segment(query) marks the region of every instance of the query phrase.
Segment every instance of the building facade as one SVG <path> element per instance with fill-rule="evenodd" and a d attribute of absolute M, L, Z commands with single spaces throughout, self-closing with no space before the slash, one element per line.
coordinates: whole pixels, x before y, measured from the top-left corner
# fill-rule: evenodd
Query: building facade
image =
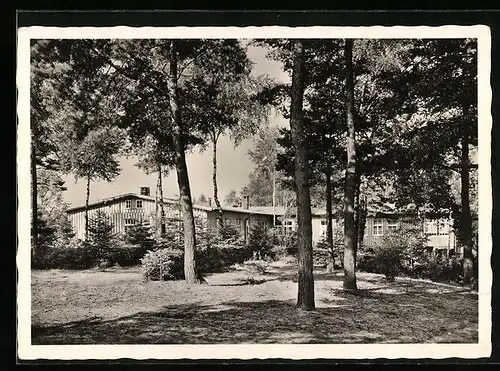
<path fill-rule="evenodd" d="M 132 226 L 139 224 L 159 227 L 157 223 L 160 219 L 160 204 L 163 204 L 166 223 L 170 225 L 182 222 L 178 199 L 167 198 L 157 200 L 149 195 L 149 188 L 142 187 L 140 194 L 130 193 L 105 199 L 89 204 L 89 219 L 94 218 L 99 211 L 107 215 L 114 228 L 114 233 L 123 233 Z M 248 199 L 245 206 L 232 207 L 222 206 L 222 213 L 223 222 L 236 228 L 244 239 L 248 241 L 249 233 L 254 225 L 259 224 L 271 229 L 276 228 L 282 233 L 297 231 L 297 223 L 295 213 L 279 207 L 250 207 Z M 456 251 L 457 247 L 455 234 L 453 230 L 451 218 L 441 219 L 424 219 L 421 228 L 427 239 L 427 244 L 430 250 Z M 382 213 L 373 211 L 368 213 L 364 233 L 363 242 L 365 246 L 373 246 L 391 232 L 398 229 L 405 221 L 401 216 L 395 213 Z M 312 232 L 313 246 L 326 237 L 327 226 L 326 212 L 322 209 L 312 209 Z M 69 208 L 67 212 L 76 237 L 80 239 L 85 239 L 85 205 Z M 194 217 L 206 222 L 210 228 L 215 228 L 219 214 L 217 208 L 207 205 L 193 204 Z M 343 219 L 341 215 L 336 215 L 332 221 L 333 232 L 334 236 L 343 236 Z"/>
<path fill-rule="evenodd" d="M 182 221 L 178 200 L 166 198 L 157 201 L 154 197 L 149 196 L 149 190 L 142 188 L 140 194 L 132 193 L 124 194 L 90 203 L 88 208 L 89 220 L 96 217 L 99 212 L 104 213 L 114 227 L 114 232 L 120 234 L 126 232 L 128 228 L 138 224 L 159 227 L 161 212 L 160 204 L 162 204 L 165 215 L 163 220 L 170 225 Z M 257 224 L 261 224 L 269 228 L 273 228 L 273 215 L 265 211 L 253 210 L 243 207 L 222 207 L 222 214 L 223 222 L 227 225 L 231 225 L 237 229 L 243 237 L 247 238 L 252 227 Z M 67 213 L 76 237 L 80 239 L 85 239 L 85 205 L 68 208 Z M 217 222 L 218 214 L 217 208 L 211 206 L 194 204 L 193 211 L 195 218 L 207 222 L 209 227 L 215 227 Z"/>

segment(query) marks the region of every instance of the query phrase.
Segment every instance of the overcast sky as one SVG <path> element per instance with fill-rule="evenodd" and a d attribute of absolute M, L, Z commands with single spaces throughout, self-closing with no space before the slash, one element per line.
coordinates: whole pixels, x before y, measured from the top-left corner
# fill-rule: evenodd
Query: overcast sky
<path fill-rule="evenodd" d="M 221 201 L 232 188 L 238 191 L 247 184 L 249 173 L 253 170 L 253 165 L 247 154 L 247 150 L 252 147 L 252 140 L 246 140 L 236 149 L 227 137 L 221 137 L 218 144 L 218 179 L 219 197 Z M 125 158 L 121 160 L 121 173 L 114 182 L 97 181 L 92 183 L 91 188 L 90 202 L 125 193 L 139 193 L 140 186 L 150 187 L 152 196 L 156 195 L 157 174 L 147 175 L 135 166 L 136 158 Z M 202 153 L 198 151 L 186 154 L 192 196 L 198 198 L 202 193 L 209 197 L 213 194 L 212 179 L 212 151 L 211 147 Z M 255 74 L 267 74 L 278 81 L 289 81 L 288 77 L 284 72 L 280 63 L 269 60 L 265 57 L 265 48 L 249 47 L 248 55 L 255 64 L 254 69 Z M 65 200 L 72 206 L 84 204 L 86 195 L 86 186 L 83 180 L 75 181 L 74 177 L 71 175 L 66 178 L 67 192 L 65 192 Z M 164 197 L 173 197 L 178 191 L 176 174 L 174 170 L 163 181 Z M 286 125 L 285 120 L 280 116 L 272 116 L 270 120 L 270 125 Z"/>

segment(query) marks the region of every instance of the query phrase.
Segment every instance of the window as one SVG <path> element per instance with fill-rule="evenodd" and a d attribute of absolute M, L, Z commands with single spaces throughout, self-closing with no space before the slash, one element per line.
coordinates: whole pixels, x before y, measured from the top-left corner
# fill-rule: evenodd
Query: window
<path fill-rule="evenodd" d="M 383 234 L 383 220 L 377 219 L 379 220 L 375 219 L 373 225 L 373 236 L 382 236 Z"/>
<path fill-rule="evenodd" d="M 130 200 L 126 200 L 125 203 L 125 208 L 127 209 L 131 209 L 132 207 L 132 201 Z"/>
<path fill-rule="evenodd" d="M 448 222 L 449 221 L 444 220 L 440 220 L 439 224 L 439 228 L 438 233 L 440 235 L 446 235 L 449 233 Z"/>
<path fill-rule="evenodd" d="M 387 227 L 389 232 L 395 232 L 398 228 L 398 223 L 394 221 L 390 221 L 389 223 L 388 221 Z"/>
<path fill-rule="evenodd" d="M 241 227 L 241 219 L 239 218 L 237 218 L 236 221 L 237 226 L 240 227 Z"/>
<path fill-rule="evenodd" d="M 125 227 L 125 231 L 129 230 L 129 229 L 134 226 L 139 222 L 135 219 L 125 219 L 124 222 Z"/>
<path fill-rule="evenodd" d="M 143 203 L 142 200 L 136 200 L 136 208 L 141 208 L 143 207 Z"/>
<path fill-rule="evenodd" d="M 265 221 L 261 220 L 257 220 L 257 224 L 261 226 L 265 226 L 267 225 Z"/>
<path fill-rule="evenodd" d="M 433 220 L 428 220 L 426 221 L 425 222 L 425 234 L 430 235 L 437 235 L 437 222 Z"/>

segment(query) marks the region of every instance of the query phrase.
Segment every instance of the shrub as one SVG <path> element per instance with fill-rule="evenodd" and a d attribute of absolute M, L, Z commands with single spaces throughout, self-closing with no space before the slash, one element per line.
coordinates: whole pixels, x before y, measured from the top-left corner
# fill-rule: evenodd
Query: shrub
<path fill-rule="evenodd" d="M 141 225 L 135 225 L 127 230 L 125 235 L 124 240 L 127 244 L 139 246 L 143 249 L 144 253 L 149 250 L 153 250 L 155 248 L 156 242 L 154 238 L 153 239 L 153 234 L 151 228 L 147 226 Z"/>
<path fill-rule="evenodd" d="M 252 256 L 251 250 L 245 245 L 238 232 L 233 226 L 227 225 L 223 226 L 219 234 L 216 230 L 210 229 L 205 220 L 195 219 L 196 229 L 197 248 L 195 251 L 195 256 L 197 275 L 201 278 L 202 274 L 222 271 L 227 267 L 237 263 L 241 263 Z M 150 280 L 163 280 L 184 279 L 184 255 L 183 237 L 178 238 L 165 238 L 158 240 L 156 244 L 157 250 L 147 252 L 142 261 L 144 278 Z"/>
<path fill-rule="evenodd" d="M 105 254 L 102 258 L 108 262 L 110 266 L 117 264 L 123 267 L 133 266 L 141 264 L 141 260 L 147 252 L 143 246 L 139 245 L 134 245 L 120 244 L 113 247 L 108 248 L 105 252 Z"/>
<path fill-rule="evenodd" d="M 286 232 L 284 237 L 283 242 L 286 249 L 288 255 L 293 255 L 294 257 L 297 253 L 298 249 L 297 237 L 297 233 L 294 231 L 290 232 Z"/>
<path fill-rule="evenodd" d="M 142 264 L 142 274 L 145 279 L 154 281 L 159 280 L 179 279 L 179 273 L 175 266 L 180 264 L 182 256 L 179 252 L 174 251 L 170 249 L 160 249 L 153 251 L 148 251 L 141 260 Z"/>
<path fill-rule="evenodd" d="M 358 270 L 371 273 L 380 273 L 377 268 L 377 266 L 375 262 L 373 249 L 364 247 L 357 253 L 357 261 L 356 265 Z"/>
<path fill-rule="evenodd" d="M 264 225 L 257 224 L 253 226 L 250 232 L 248 247 L 252 252 L 253 256 L 257 259 L 272 259 L 274 258 L 272 250 L 273 247 L 271 234 L 268 230 Z"/>
<path fill-rule="evenodd" d="M 454 257 L 441 256 L 434 254 L 429 254 L 429 255 L 415 263 L 412 270 L 409 273 L 410 276 L 417 278 L 429 279 L 435 281 L 453 281 L 458 282 L 462 280 L 462 274 L 463 260 L 453 256 Z"/>
<path fill-rule="evenodd" d="M 383 273 L 388 281 L 394 281 L 395 277 L 402 271 L 402 262 L 404 255 L 404 245 L 401 245 L 397 239 L 392 240 L 386 239 L 384 244 L 377 244 L 374 248 L 373 263 L 378 273 Z"/>
<path fill-rule="evenodd" d="M 228 245 L 224 246 L 220 245 L 218 246 L 214 246 L 198 249 L 195 253 L 197 264 L 197 269 L 200 274 L 220 272 L 226 268 L 238 263 L 242 263 L 246 260 L 252 258 L 252 252 L 248 247 L 240 245 Z"/>
<path fill-rule="evenodd" d="M 116 245 L 118 241 L 117 235 L 113 232 L 114 228 L 113 224 L 109 220 L 107 215 L 103 211 L 98 211 L 95 216 L 89 220 L 89 230 L 88 228 L 89 244 L 96 248 L 98 260 L 103 260 L 107 258 L 107 250 Z"/>
<path fill-rule="evenodd" d="M 322 237 L 315 246 L 313 250 L 313 254 L 314 264 L 326 266 L 332 261 L 332 254 L 333 254 L 335 266 L 334 268 L 338 268 L 342 267 L 343 245 L 343 235 L 333 234 L 333 251 L 329 248 L 326 236 Z"/>
<path fill-rule="evenodd" d="M 290 256 L 288 247 L 283 245 L 276 245 L 271 248 L 271 254 L 274 258 L 276 260 L 280 260 L 284 259 L 289 256 Z"/>
<path fill-rule="evenodd" d="M 75 247 L 56 248 L 48 249 L 42 254 L 32 258 L 32 268 L 37 269 L 87 269 L 95 267 L 97 262 L 97 251 L 93 246 L 81 241 L 75 242 L 74 240 L 72 243 Z"/>

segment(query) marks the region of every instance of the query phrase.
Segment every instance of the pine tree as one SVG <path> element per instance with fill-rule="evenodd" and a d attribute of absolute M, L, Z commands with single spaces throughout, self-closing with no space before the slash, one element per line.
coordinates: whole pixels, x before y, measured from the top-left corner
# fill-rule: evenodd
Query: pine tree
<path fill-rule="evenodd" d="M 107 255 L 107 251 L 116 244 L 117 240 L 117 235 L 114 231 L 115 229 L 114 225 L 110 221 L 107 215 L 103 212 L 99 210 L 96 213 L 94 217 L 90 219 L 89 224 L 89 241 L 90 245 L 96 249 L 98 259 L 106 259 Z"/>

